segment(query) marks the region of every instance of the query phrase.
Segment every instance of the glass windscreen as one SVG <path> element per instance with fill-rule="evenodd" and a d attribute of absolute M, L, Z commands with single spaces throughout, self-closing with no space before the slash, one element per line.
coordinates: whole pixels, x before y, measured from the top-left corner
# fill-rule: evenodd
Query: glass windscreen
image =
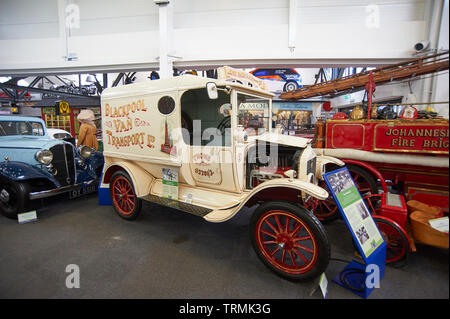
<path fill-rule="evenodd" d="M 0 136 L 20 135 L 43 136 L 44 134 L 44 130 L 42 124 L 38 122 L 20 121 L 0 121 Z"/>
<path fill-rule="evenodd" d="M 260 135 L 268 131 L 269 130 L 270 112 L 269 106 L 270 100 L 266 98 L 258 97 L 241 93 L 237 93 L 238 111 L 238 125 L 242 125 L 249 136 Z"/>

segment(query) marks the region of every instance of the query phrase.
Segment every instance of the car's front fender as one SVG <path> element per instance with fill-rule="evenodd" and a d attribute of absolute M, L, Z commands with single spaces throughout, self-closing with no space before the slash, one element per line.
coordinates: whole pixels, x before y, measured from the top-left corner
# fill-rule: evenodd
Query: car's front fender
<path fill-rule="evenodd" d="M 327 164 L 331 164 L 331 163 L 341 167 L 345 165 L 345 163 L 339 159 L 333 157 L 321 155 L 318 155 L 317 158 L 316 173 L 316 177 L 323 180 L 324 179 L 323 174 L 326 172 L 325 167 Z"/>
<path fill-rule="evenodd" d="M 290 179 L 284 178 L 282 179 L 275 179 L 264 182 L 253 189 L 239 205 L 225 209 L 216 209 L 204 216 L 204 219 L 210 222 L 223 222 L 231 218 L 249 201 L 259 193 L 266 190 L 275 189 L 278 191 L 283 188 L 296 190 L 302 193 L 305 193 L 320 200 L 324 200 L 328 198 L 329 194 L 326 190 L 316 185 L 296 179 Z M 276 194 L 275 196 L 271 196 L 271 198 L 276 198 Z M 282 198 L 281 194 L 279 198 Z"/>
<path fill-rule="evenodd" d="M 6 161 L 0 163 L 0 176 L 6 179 L 16 181 L 23 181 L 35 179 L 45 179 L 51 181 L 56 187 L 60 186 L 50 173 L 43 170 L 39 168 L 26 163 L 15 161 Z"/>

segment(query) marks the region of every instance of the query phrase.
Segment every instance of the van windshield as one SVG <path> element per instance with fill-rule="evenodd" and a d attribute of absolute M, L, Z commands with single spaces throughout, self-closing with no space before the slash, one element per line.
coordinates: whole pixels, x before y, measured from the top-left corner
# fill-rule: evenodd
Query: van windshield
<path fill-rule="evenodd" d="M 270 100 L 266 98 L 259 97 L 242 93 L 238 93 L 237 96 L 238 106 L 238 110 L 237 114 L 238 118 L 238 125 L 242 125 L 248 136 L 260 135 L 268 131 L 269 131 L 270 111 L 269 104 L 270 106 Z"/>

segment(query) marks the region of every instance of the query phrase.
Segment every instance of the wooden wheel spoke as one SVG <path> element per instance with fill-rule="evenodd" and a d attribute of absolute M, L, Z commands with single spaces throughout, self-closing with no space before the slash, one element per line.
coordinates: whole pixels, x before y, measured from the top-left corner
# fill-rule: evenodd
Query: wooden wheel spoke
<path fill-rule="evenodd" d="M 288 252 L 294 266 L 297 266 L 297 264 L 291 250 L 288 251 Z"/>
<path fill-rule="evenodd" d="M 277 242 L 273 240 L 268 240 L 270 241 L 263 241 L 263 244 L 267 244 L 265 245 L 270 244 L 277 244 Z"/>
<path fill-rule="evenodd" d="M 265 220 L 264 223 L 265 223 L 276 233 L 274 234 L 278 234 L 278 232 L 274 226 L 267 220 Z"/>
<path fill-rule="evenodd" d="M 294 242 L 301 241 L 309 239 L 310 239 L 312 238 L 308 235 L 309 236 L 295 237 L 293 239 Z"/>
<path fill-rule="evenodd" d="M 124 201 L 125 204 L 124 207 L 125 208 L 129 211 L 130 210 L 129 203 L 128 201 Z"/>
<path fill-rule="evenodd" d="M 303 256 L 298 250 L 294 248 L 293 251 L 303 260 L 305 264 L 308 264 L 308 259 L 307 261 L 306 257 Z"/>
<path fill-rule="evenodd" d="M 285 225 L 285 230 L 283 230 L 287 233 L 289 233 L 289 227 L 290 217 L 288 216 L 286 216 Z"/>
<path fill-rule="evenodd" d="M 274 238 L 278 237 L 276 235 L 269 232 L 265 230 L 261 230 L 261 232 L 265 234 Z"/>
<path fill-rule="evenodd" d="M 118 184 L 117 183 L 114 185 L 114 189 L 117 190 L 118 193 L 121 193 L 122 192 Z"/>
<path fill-rule="evenodd" d="M 313 250 L 309 248 L 304 246 L 297 243 L 296 244 L 295 242 L 294 247 L 297 247 L 310 253 L 313 253 Z"/>
<path fill-rule="evenodd" d="M 277 215 L 275 215 L 274 218 L 278 227 L 279 232 L 282 232 L 282 228 L 281 224 Z"/>
<path fill-rule="evenodd" d="M 270 256 L 273 257 L 274 255 L 280 248 L 278 245 L 274 251 L 270 253 Z"/>
<path fill-rule="evenodd" d="M 302 228 L 302 224 L 299 223 L 290 234 L 292 236 L 293 236 Z"/>
<path fill-rule="evenodd" d="M 323 203 L 323 207 L 324 205 L 330 212 L 336 208 L 334 207 L 335 208 L 330 207 L 333 206 L 331 202 L 327 201 L 324 201 Z"/>
<path fill-rule="evenodd" d="M 281 262 L 284 264 L 285 264 L 285 259 L 286 251 L 283 249 Z"/>
<path fill-rule="evenodd" d="M 127 202 L 131 203 L 130 204 L 131 209 L 134 208 L 134 201 L 130 199 L 127 199 Z"/>

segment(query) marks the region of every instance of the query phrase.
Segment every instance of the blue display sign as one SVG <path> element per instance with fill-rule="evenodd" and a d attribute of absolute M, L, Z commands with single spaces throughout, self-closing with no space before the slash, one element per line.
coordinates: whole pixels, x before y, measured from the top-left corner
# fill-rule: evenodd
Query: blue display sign
<path fill-rule="evenodd" d="M 356 261 L 352 261 L 333 281 L 347 289 L 348 289 L 366 299 L 375 287 L 379 287 L 379 283 L 384 275 L 386 254 L 386 244 L 362 197 L 355 184 L 348 169 L 345 167 L 324 174 L 324 179 L 338 207 L 340 212 L 348 227 L 364 263 L 364 265 Z"/>

